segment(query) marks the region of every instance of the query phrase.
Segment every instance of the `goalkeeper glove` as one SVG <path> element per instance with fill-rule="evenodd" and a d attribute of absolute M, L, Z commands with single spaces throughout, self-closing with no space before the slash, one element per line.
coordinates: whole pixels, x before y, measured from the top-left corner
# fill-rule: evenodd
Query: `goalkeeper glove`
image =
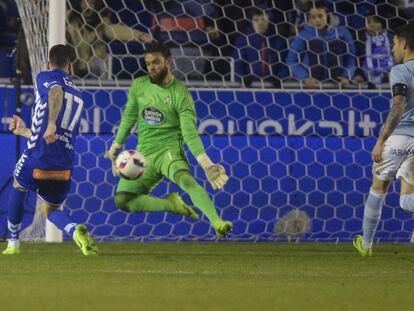
<path fill-rule="evenodd" d="M 112 161 L 112 172 L 114 176 L 119 176 L 119 169 L 116 167 L 115 162 L 116 158 L 121 152 L 123 148 L 123 145 L 119 144 L 114 141 L 113 142 L 109 150 L 105 152 L 104 157 Z"/>
<path fill-rule="evenodd" d="M 218 164 L 214 164 L 208 156 L 206 153 L 197 156 L 197 160 L 199 164 L 200 164 L 204 171 L 208 180 L 212 186 L 213 189 L 222 189 L 227 182 L 229 178 L 226 174 L 223 166 Z"/>

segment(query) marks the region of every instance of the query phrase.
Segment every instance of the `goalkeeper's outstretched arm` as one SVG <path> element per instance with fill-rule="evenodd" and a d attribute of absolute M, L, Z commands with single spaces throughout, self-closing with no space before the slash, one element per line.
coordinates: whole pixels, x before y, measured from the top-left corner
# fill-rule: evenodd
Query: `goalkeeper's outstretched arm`
<path fill-rule="evenodd" d="M 113 168 L 115 168 L 114 163 L 117 156 L 121 151 L 125 142 L 129 136 L 131 130 L 137 122 L 137 113 L 138 109 L 137 96 L 137 79 L 132 84 L 129 91 L 128 96 L 127 103 L 121 119 L 121 122 L 114 140 L 109 150 L 105 153 L 105 157 L 110 159 L 113 163 Z M 114 174 L 116 176 L 117 171 L 113 170 Z"/>
<path fill-rule="evenodd" d="M 138 83 L 136 79 L 131 86 L 129 90 L 127 102 L 125 109 L 122 116 L 120 125 L 115 138 L 115 142 L 120 145 L 123 145 L 129 136 L 131 130 L 137 122 L 138 103 L 137 100 Z"/>
<path fill-rule="evenodd" d="M 196 114 L 193 100 L 189 92 L 186 97 L 177 108 L 179 114 L 181 130 L 184 140 L 191 152 L 203 169 L 208 180 L 212 186 L 213 189 L 222 189 L 229 179 L 223 166 L 218 164 L 214 164 L 206 153 L 196 127 Z"/>

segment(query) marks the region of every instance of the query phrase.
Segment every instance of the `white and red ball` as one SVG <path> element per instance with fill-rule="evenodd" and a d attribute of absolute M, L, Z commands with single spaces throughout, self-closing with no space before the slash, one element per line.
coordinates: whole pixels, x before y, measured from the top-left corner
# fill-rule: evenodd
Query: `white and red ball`
<path fill-rule="evenodd" d="M 119 171 L 120 176 L 126 179 L 130 180 L 134 180 L 140 177 L 144 174 L 146 165 L 146 161 L 144 155 L 134 150 L 124 150 L 116 157 L 115 164 Z"/>

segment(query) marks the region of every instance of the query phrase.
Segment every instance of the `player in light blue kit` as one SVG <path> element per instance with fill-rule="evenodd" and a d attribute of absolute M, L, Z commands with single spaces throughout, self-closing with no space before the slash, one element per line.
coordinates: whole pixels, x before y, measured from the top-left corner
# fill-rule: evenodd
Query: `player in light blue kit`
<path fill-rule="evenodd" d="M 381 215 L 382 205 L 390 183 L 396 178 L 401 180 L 400 205 L 402 209 L 414 213 L 414 34 L 414 24 L 408 24 L 400 28 L 395 32 L 393 40 L 393 52 L 396 65 L 390 71 L 390 84 L 392 92 L 392 106 L 385 123 L 380 133 L 372 153 L 373 167 L 373 182 L 364 208 L 363 229 L 363 236 L 358 235 L 354 239 L 353 244 L 361 256 L 371 256 L 373 239 Z"/>
<path fill-rule="evenodd" d="M 9 195 L 8 208 L 8 225 L 9 235 L 8 246 L 2 253 L 6 255 L 20 254 L 20 245 L 19 236 L 24 210 L 24 202 L 27 191 L 35 191 L 40 201 L 42 213 L 58 228 L 72 237 L 84 255 L 93 255 L 97 253 L 97 248 L 90 236 L 85 225 L 74 223 L 66 213 L 58 209 L 65 199 L 70 188 L 71 176 L 75 156 L 74 149 L 75 138 L 78 133 L 83 106 L 81 94 L 72 81 L 69 74 L 71 66 L 70 59 L 70 53 L 67 47 L 63 45 L 57 45 L 51 48 L 49 55 L 48 71 L 40 72 L 36 78 L 36 99 L 33 113 L 31 129 L 27 128 L 19 117 L 14 116 L 10 125 L 10 129 L 14 134 L 28 137 L 27 147 L 16 165 L 14 172 L 14 183 Z"/>

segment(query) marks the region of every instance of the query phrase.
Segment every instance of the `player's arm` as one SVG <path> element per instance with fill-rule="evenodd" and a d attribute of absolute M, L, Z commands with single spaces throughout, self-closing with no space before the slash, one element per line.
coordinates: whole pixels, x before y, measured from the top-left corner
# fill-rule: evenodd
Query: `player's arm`
<path fill-rule="evenodd" d="M 48 94 L 48 107 L 49 111 L 48 118 L 48 124 L 45 132 L 43 136 L 47 144 L 54 143 L 57 139 L 55 135 L 56 131 L 56 121 L 61 110 L 63 104 L 64 92 L 62 86 L 57 85 L 49 89 Z"/>
<path fill-rule="evenodd" d="M 115 169 L 114 162 L 117 156 L 121 151 L 125 142 L 129 136 L 132 129 L 135 125 L 137 121 L 138 109 L 137 95 L 138 87 L 138 83 L 136 79 L 131 86 L 128 95 L 127 103 L 124 111 L 122 115 L 121 122 L 114 140 L 109 150 L 105 153 L 105 157 L 109 159 L 113 162 L 113 171 L 114 175 L 117 175 L 117 173 L 114 169 Z"/>
<path fill-rule="evenodd" d="M 104 32 L 107 37 L 112 40 L 114 39 L 124 41 L 139 41 L 143 43 L 152 43 L 153 39 L 151 34 L 143 32 L 139 30 L 134 29 L 130 27 L 119 24 L 113 24 L 109 19 L 105 19 L 103 24 L 104 28 Z"/>
<path fill-rule="evenodd" d="M 407 89 L 407 85 L 402 83 L 397 83 L 392 86 L 392 95 L 393 93 L 392 102 L 392 106 L 385 123 L 380 133 L 375 146 L 372 152 L 372 160 L 379 163 L 382 159 L 382 153 L 384 146 L 385 141 L 387 140 L 394 130 L 399 123 L 404 112 L 406 101 Z"/>
<path fill-rule="evenodd" d="M 206 153 L 203 146 L 201 139 L 197 131 L 196 122 L 196 115 L 194 103 L 190 93 L 188 93 L 178 106 L 178 112 L 182 134 L 185 142 L 193 155 L 204 170 L 208 180 L 214 189 L 222 189 L 228 180 L 228 176 L 226 174 L 223 166 L 218 164 L 214 164 Z"/>
<path fill-rule="evenodd" d="M 24 121 L 18 116 L 14 115 L 10 122 L 9 126 L 9 130 L 13 132 L 16 135 L 23 136 L 29 138 L 31 135 L 31 130 L 25 126 Z"/>
<path fill-rule="evenodd" d="M 389 113 L 383 128 L 380 133 L 378 139 L 385 142 L 392 133 L 400 121 L 403 114 L 406 101 L 406 96 L 404 90 L 404 95 L 402 94 L 394 95 L 392 101 L 392 107 Z M 406 85 L 396 85 L 396 87 L 406 88 Z"/>

